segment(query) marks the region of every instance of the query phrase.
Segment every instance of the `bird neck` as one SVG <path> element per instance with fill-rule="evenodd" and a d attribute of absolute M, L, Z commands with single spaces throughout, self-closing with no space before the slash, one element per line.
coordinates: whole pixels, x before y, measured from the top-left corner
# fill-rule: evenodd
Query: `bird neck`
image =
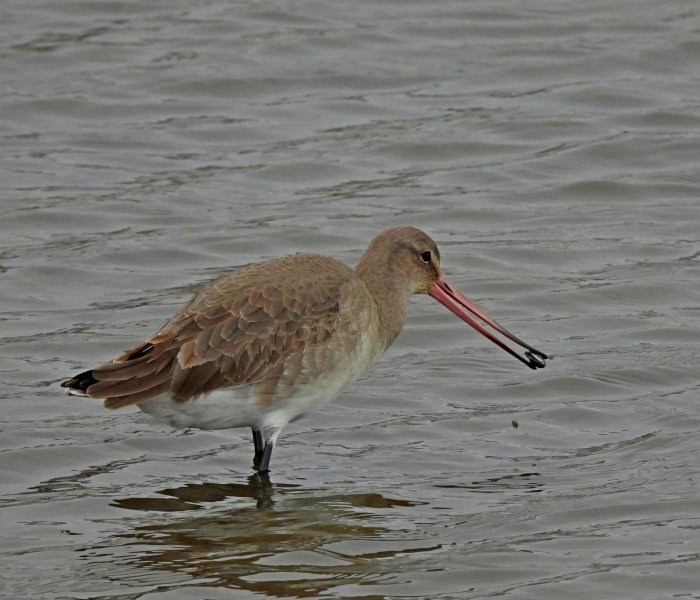
<path fill-rule="evenodd" d="M 378 320 L 378 330 L 384 340 L 383 349 L 388 348 L 401 331 L 406 318 L 408 303 L 408 299 L 411 294 L 407 290 L 404 282 L 386 264 L 382 265 L 367 260 L 365 255 L 355 269 L 357 274 L 369 288 L 377 310 Z"/>

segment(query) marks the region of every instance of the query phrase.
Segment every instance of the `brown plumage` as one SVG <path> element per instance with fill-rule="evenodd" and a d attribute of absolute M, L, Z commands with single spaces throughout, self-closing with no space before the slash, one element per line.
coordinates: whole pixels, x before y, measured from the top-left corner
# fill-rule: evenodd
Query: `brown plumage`
<path fill-rule="evenodd" d="M 108 362 L 61 383 L 71 394 L 103 399 L 105 407 L 113 409 L 138 404 L 142 409 L 179 426 L 223 427 L 246 426 L 253 427 L 257 469 L 266 471 L 274 442 L 285 424 L 338 393 L 392 343 L 404 323 L 409 295 L 428 292 L 474 326 L 462 312 L 476 308 L 443 280 L 437 246 L 426 234 L 412 227 L 395 227 L 380 233 L 372 242 L 354 270 L 332 258 L 311 254 L 284 257 L 243 267 L 202 288 L 158 333 Z M 545 355 L 522 343 L 493 321 L 486 320 L 505 335 L 528 348 L 527 360 L 515 355 L 535 369 Z M 207 397 L 216 400 L 211 409 L 206 406 Z"/>

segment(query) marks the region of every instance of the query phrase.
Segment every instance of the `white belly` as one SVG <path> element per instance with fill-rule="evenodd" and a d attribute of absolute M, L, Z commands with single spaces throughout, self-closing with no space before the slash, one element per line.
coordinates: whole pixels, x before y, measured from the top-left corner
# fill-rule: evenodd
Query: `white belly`
<path fill-rule="evenodd" d="M 169 394 L 164 394 L 138 404 L 139 408 L 159 421 L 167 423 L 176 428 L 222 429 L 240 427 L 250 427 L 260 430 L 271 428 L 279 428 L 334 399 L 359 374 L 353 369 L 325 377 L 299 387 L 291 396 L 274 400 L 268 405 L 259 403 L 256 397 L 254 386 L 249 385 L 220 389 L 195 399 L 180 403 L 173 402 Z"/>
<path fill-rule="evenodd" d="M 280 431 L 286 424 L 327 403 L 339 395 L 347 385 L 360 375 L 377 355 L 377 347 L 367 342 L 368 331 L 364 331 L 356 338 L 351 350 L 343 356 L 340 352 L 336 353 L 336 360 L 327 362 L 324 369 L 317 370 L 314 378 L 307 377 L 312 370 L 305 356 L 301 371 L 290 370 L 296 374 L 293 382 L 286 371 L 280 379 L 271 398 L 269 393 L 263 400 L 258 392 L 265 384 L 244 385 L 216 390 L 195 399 L 179 403 L 173 402 L 167 393 L 139 404 L 140 409 L 158 419 L 178 428 L 222 429 L 240 427 L 251 427 L 260 431 Z"/>
<path fill-rule="evenodd" d="M 218 390 L 204 396 L 182 403 L 176 403 L 172 401 L 170 394 L 163 394 L 139 404 L 140 409 L 160 422 L 164 422 L 176 428 L 184 428 L 193 427 L 203 429 L 221 429 L 247 426 L 254 427 L 261 420 L 261 414 L 250 395 L 251 390 L 249 386 Z"/>

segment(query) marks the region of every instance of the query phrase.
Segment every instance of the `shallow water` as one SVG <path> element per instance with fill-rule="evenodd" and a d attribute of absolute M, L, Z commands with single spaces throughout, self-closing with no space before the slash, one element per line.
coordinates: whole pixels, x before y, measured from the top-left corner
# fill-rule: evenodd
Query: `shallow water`
<path fill-rule="evenodd" d="M 700 7 L 693 2 L 393 1 L 352 2 L 127 2 L 5 1 L 0 26 L 0 187 L 0 361 L 1 593 L 7 598 L 250 598 L 254 597 L 451 598 L 700 598 L 699 281 L 700 232 Z M 454 283 L 521 337 L 556 357 L 544 371 L 529 371 L 426 297 L 414 298 L 405 330 L 387 355 L 331 406 L 286 429 L 275 452 L 271 484 L 249 478 L 252 448 L 248 431 L 173 431 L 131 411 L 107 412 L 97 403 L 64 397 L 57 383 L 77 369 L 104 361 L 154 331 L 198 286 L 240 264 L 301 250 L 325 253 L 353 263 L 376 231 L 393 223 L 421 226 L 440 243 L 445 271 Z"/>

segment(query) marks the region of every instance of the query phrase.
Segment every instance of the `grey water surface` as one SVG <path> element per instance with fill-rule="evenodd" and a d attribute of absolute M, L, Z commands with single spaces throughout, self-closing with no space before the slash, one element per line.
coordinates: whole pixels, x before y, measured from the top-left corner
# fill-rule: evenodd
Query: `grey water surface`
<path fill-rule="evenodd" d="M 621 599 L 700 598 L 700 4 L 694 0 L 534 0 L 188 1 L 3 0 L 0 24 L 0 594 L 4 598 L 208 598 L 424 598 Z M 323 252 L 353 264 L 376 231 L 395 223 L 421 226 L 440 243 L 445 272 L 453 283 L 518 335 L 555 357 L 544 371 L 530 371 L 424 295 L 413 300 L 404 332 L 383 359 L 333 404 L 286 429 L 275 452 L 270 486 L 251 477 L 252 444 L 248 430 L 178 431 L 152 423 L 135 409 L 107 412 L 98 402 L 66 397 L 57 383 L 77 370 L 107 360 L 154 332 L 199 286 L 241 264 L 299 251 Z"/>

